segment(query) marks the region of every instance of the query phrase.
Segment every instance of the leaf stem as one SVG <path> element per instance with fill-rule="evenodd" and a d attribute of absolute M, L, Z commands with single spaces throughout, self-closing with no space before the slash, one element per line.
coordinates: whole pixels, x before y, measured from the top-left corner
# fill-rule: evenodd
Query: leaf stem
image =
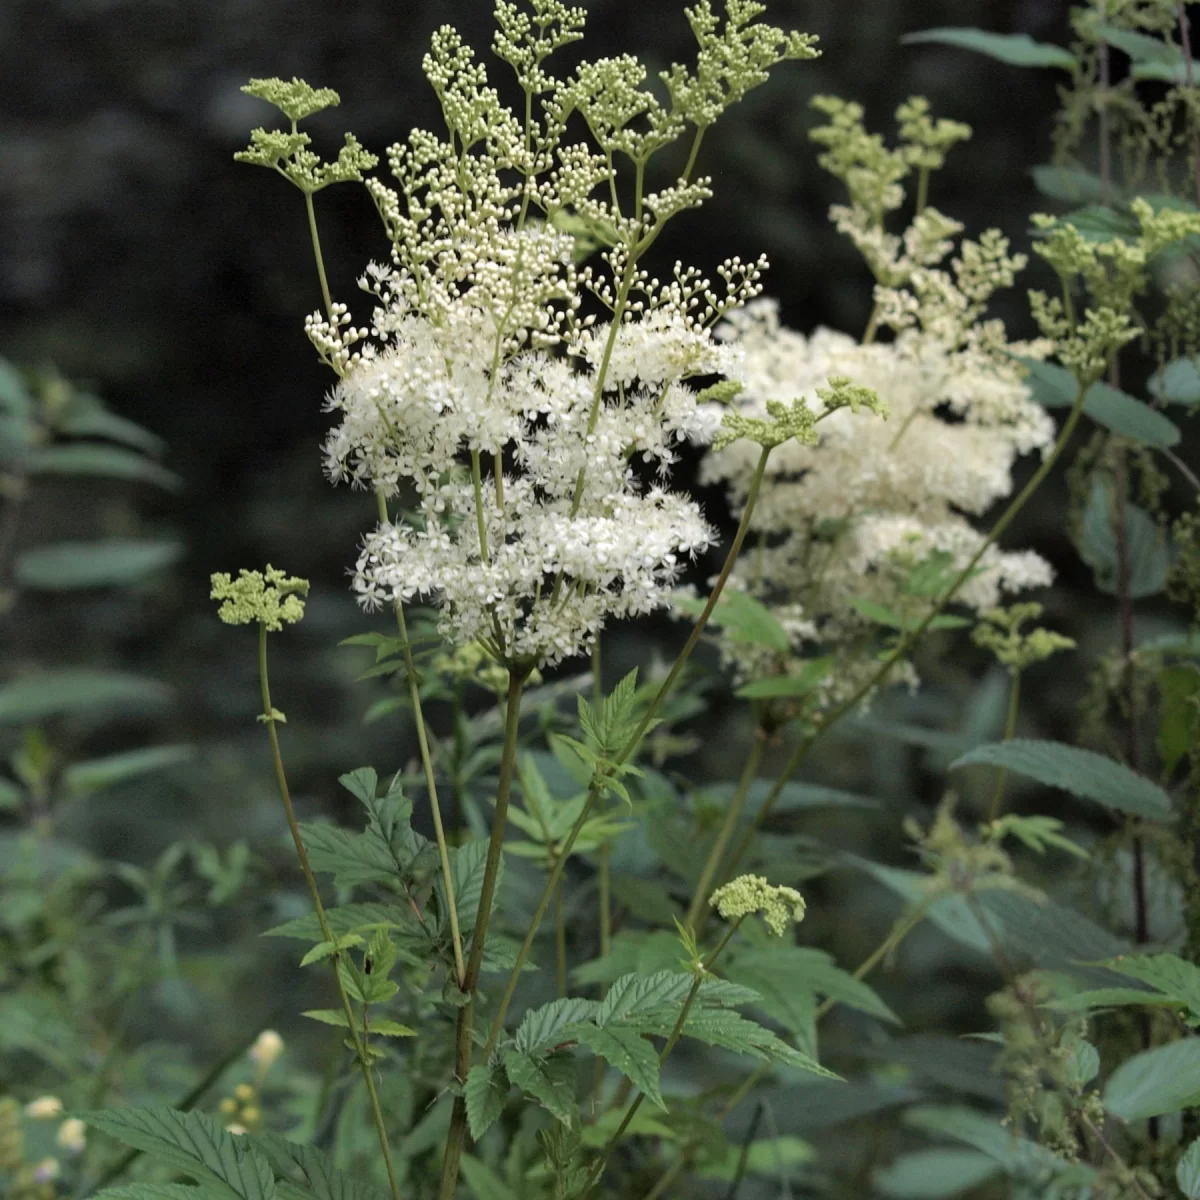
<path fill-rule="evenodd" d="M 1012 740 L 1015 735 L 1019 713 L 1020 695 L 1020 671 L 1012 670 L 1006 718 L 1003 736 L 1004 741 Z M 1008 772 L 1006 767 L 999 767 L 996 774 L 993 792 L 989 808 L 989 820 L 993 822 L 999 818 Z"/>
<path fill-rule="evenodd" d="M 336 945 L 294 812 L 282 759 L 269 687 L 266 625 L 260 622 L 258 656 L 263 718 L 267 728 L 277 783 L 296 851 L 310 894 L 323 939 Z M 359 1034 L 352 1006 L 341 976 L 340 966 L 341 954 L 336 949 L 332 956 L 335 980 L 348 1026 L 348 1030 L 367 1090 L 393 1200 L 401 1200 L 400 1193 L 382 1111 L 367 1053 Z"/>

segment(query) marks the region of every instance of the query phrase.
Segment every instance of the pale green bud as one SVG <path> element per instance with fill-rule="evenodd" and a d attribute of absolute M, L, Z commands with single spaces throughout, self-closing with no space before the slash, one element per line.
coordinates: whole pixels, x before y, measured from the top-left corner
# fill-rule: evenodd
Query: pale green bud
<path fill-rule="evenodd" d="M 709 903 L 725 920 L 736 921 L 755 913 L 760 914 L 767 927 L 777 936 L 783 936 L 790 923 L 798 923 L 804 917 L 806 906 L 804 899 L 798 891 L 789 887 L 771 885 L 765 877 L 756 875 L 743 875 L 717 889 L 710 898 Z"/>
<path fill-rule="evenodd" d="M 307 595 L 310 586 L 307 580 L 288 576 L 268 564 L 264 572 L 241 570 L 236 581 L 228 573 L 214 573 L 211 577 L 211 599 L 222 601 L 217 615 L 223 622 L 235 625 L 259 622 L 269 631 L 280 631 L 284 623 L 298 623 L 304 615 L 303 596 Z"/>

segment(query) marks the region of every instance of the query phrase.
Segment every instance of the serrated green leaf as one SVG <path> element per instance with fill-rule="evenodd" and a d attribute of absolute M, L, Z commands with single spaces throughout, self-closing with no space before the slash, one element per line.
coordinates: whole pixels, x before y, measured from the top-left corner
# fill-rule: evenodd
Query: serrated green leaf
<path fill-rule="evenodd" d="M 363 902 L 326 909 L 326 916 L 331 932 L 336 936 L 355 931 L 363 933 L 377 929 L 412 929 L 417 922 L 411 910 L 388 902 Z M 288 937 L 311 943 L 322 939 L 322 930 L 314 912 L 267 930 L 262 936 Z"/>
<path fill-rule="evenodd" d="M 329 1025 L 347 1029 L 351 1027 L 344 1011 L 339 1009 L 304 1010 L 301 1015 L 310 1019 Z"/>
<path fill-rule="evenodd" d="M 1103 1090 L 1105 1111 L 1126 1122 L 1132 1122 L 1179 1111 L 1200 1104 L 1200 1038 L 1186 1038 L 1180 1041 L 1138 1053 L 1119 1065 L 1109 1078 Z"/>
<path fill-rule="evenodd" d="M 1000 1169 L 993 1158 L 979 1151 L 964 1149 L 928 1149 L 901 1155 L 886 1167 L 876 1171 L 873 1177 L 876 1190 L 889 1200 L 948 1200 L 978 1188 L 999 1173 Z"/>
<path fill-rule="evenodd" d="M 154 772 L 164 770 L 190 760 L 195 754 L 192 746 L 175 744 L 149 747 L 71 764 L 63 773 L 63 781 L 68 791 L 76 795 L 102 790 Z"/>
<path fill-rule="evenodd" d="M 246 1200 L 272 1200 L 276 1192 L 273 1172 L 267 1159 L 248 1142 L 227 1132 L 209 1114 L 161 1108 L 126 1108 L 88 1111 L 77 1114 L 89 1127 L 100 1130 L 124 1144 L 148 1154 L 221 1194 Z"/>
<path fill-rule="evenodd" d="M 478 1142 L 501 1114 L 509 1091 L 509 1081 L 501 1067 L 477 1064 L 469 1071 L 464 1090 L 469 1127 L 472 1140 Z"/>
<path fill-rule="evenodd" d="M 480 839 L 450 849 L 451 864 L 457 910 L 462 933 L 465 938 L 474 930 L 485 871 L 488 842 Z M 495 883 L 498 890 L 503 879 L 504 863 L 502 854 Z"/>
<path fill-rule="evenodd" d="M 564 1037 L 564 1031 L 593 1017 L 598 1007 L 598 1002 L 576 997 L 558 999 L 527 1012 L 514 1034 L 513 1046 L 518 1052 L 529 1055 L 536 1055 L 552 1049 L 556 1044 L 569 1039 Z"/>
<path fill-rule="evenodd" d="M 522 1200 L 519 1196 L 489 1167 L 479 1159 L 469 1154 L 464 1154 L 460 1161 L 461 1175 L 474 1200 Z"/>
<path fill-rule="evenodd" d="M 1144 1002 L 1159 1002 L 1160 998 L 1173 1006 L 1187 1010 L 1192 1023 L 1200 1024 L 1200 967 L 1173 954 L 1123 955 L 1097 964 L 1114 972 L 1137 980 L 1156 991 L 1142 994 Z"/>
<path fill-rule="evenodd" d="M 10 683 L 0 688 L 0 724 L 26 724 L 61 715 L 101 711 L 106 714 L 124 711 L 157 708 L 168 702 L 172 693 L 167 686 L 156 681 L 122 673 L 90 670 L 61 670 Z"/>
<path fill-rule="evenodd" d="M 109 539 L 95 542 L 70 542 L 38 547 L 22 552 L 14 562 L 13 571 L 17 583 L 26 588 L 51 591 L 83 589 L 97 587 L 122 587 L 135 584 L 175 563 L 183 554 L 183 544 L 177 541 L 165 541 Z"/>
<path fill-rule="evenodd" d="M 418 1036 L 418 1032 L 410 1027 L 387 1018 L 372 1016 L 369 1023 L 369 1032 L 373 1035 L 389 1037 L 413 1037 Z"/>
<path fill-rule="evenodd" d="M 344 886 L 383 881 L 393 878 L 395 873 L 394 861 L 382 842 L 365 834 L 355 834 L 348 830 L 331 824 L 303 823 L 300 827 L 303 840 L 314 872 L 333 874 L 337 883 Z"/>
<path fill-rule="evenodd" d="M 1175 1175 L 1177 1184 L 1187 1200 L 1200 1200 L 1200 1138 L 1196 1138 L 1189 1146 L 1177 1163 Z"/>
<path fill-rule="evenodd" d="M 214 1200 L 225 1193 L 199 1186 L 161 1182 L 137 1182 L 103 1189 L 93 1194 L 93 1200 Z"/>
<path fill-rule="evenodd" d="M 578 1112 L 574 1091 L 574 1062 L 568 1057 L 535 1058 L 510 1049 L 504 1055 L 505 1072 L 513 1084 L 543 1106 L 559 1121 L 569 1125 Z M 569 1068 L 569 1073 L 563 1070 L 564 1065 Z"/>
<path fill-rule="evenodd" d="M 299 965 L 303 967 L 330 957 L 342 950 L 361 945 L 364 939 L 356 933 L 348 933 L 341 935 L 335 935 L 334 940 L 320 942 L 311 948 L 303 957 Z"/>
<path fill-rule="evenodd" d="M 902 44 L 934 43 L 948 45 L 978 53 L 1009 65 L 1023 67 L 1054 67 L 1069 70 L 1075 65 L 1075 59 L 1069 51 L 1057 45 L 1036 42 L 1026 34 L 998 34 L 971 27 L 938 27 L 904 35 L 901 39 Z"/>
<path fill-rule="evenodd" d="M 386 1200 L 387 1193 L 369 1184 L 350 1177 L 334 1166 L 332 1159 L 322 1151 L 310 1145 L 302 1145 L 278 1135 L 260 1133 L 247 1136 L 251 1144 L 269 1159 L 280 1176 L 277 1185 L 282 1200 Z M 304 1184 L 290 1182 L 298 1176 Z"/>
<path fill-rule="evenodd" d="M 35 475 L 50 474 L 98 477 L 151 484 L 169 491 L 179 491 L 182 486 L 182 479 L 156 462 L 130 450 L 114 446 L 78 443 L 40 448 L 28 457 L 28 470 Z"/>
<path fill-rule="evenodd" d="M 1176 1007 L 1170 998 L 1149 990 L 1113 987 L 1090 989 L 1063 996 L 1048 1002 L 1045 1006 L 1056 1011 L 1070 1012 L 1093 1011 L 1108 1008 L 1143 1005 L 1161 1007 Z"/>
<path fill-rule="evenodd" d="M 634 1030 L 623 1028 L 614 1024 L 604 1029 L 585 1024 L 576 1029 L 575 1036 L 580 1044 L 586 1046 L 598 1057 L 606 1061 L 624 1076 L 658 1108 L 666 1110 L 659 1083 L 659 1057 L 652 1044 Z"/>
<path fill-rule="evenodd" d="M 1012 739 L 973 748 L 950 765 L 952 769 L 981 764 L 1003 768 L 1032 779 L 1041 784 L 1065 790 L 1078 797 L 1095 801 L 1112 810 L 1164 821 L 1174 818 L 1170 798 L 1162 788 L 1116 761 L 1091 751 L 1062 743 L 1025 739 Z"/>

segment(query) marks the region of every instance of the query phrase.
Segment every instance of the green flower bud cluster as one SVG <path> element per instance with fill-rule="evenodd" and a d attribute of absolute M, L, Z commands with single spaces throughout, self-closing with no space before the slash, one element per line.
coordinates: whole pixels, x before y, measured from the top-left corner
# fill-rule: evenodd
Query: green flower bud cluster
<path fill-rule="evenodd" d="M 225 623 L 235 625 L 259 622 L 269 631 L 280 631 L 285 623 L 298 623 L 304 615 L 304 597 L 311 586 L 307 580 L 289 576 L 268 564 L 264 572 L 241 570 L 236 581 L 227 573 L 214 573 L 211 577 L 211 599 L 222 601 L 217 615 Z"/>
<path fill-rule="evenodd" d="M 1076 644 L 1073 639 L 1042 628 L 1022 632 L 1022 627 L 1026 621 L 1040 619 L 1044 607 L 1035 601 L 988 609 L 981 613 L 981 621 L 972 632 L 972 640 L 978 645 L 991 651 L 1000 663 L 1016 674 L 1033 664 L 1047 659 L 1060 650 L 1073 649 Z"/>
<path fill-rule="evenodd" d="M 296 77 L 289 83 L 277 78 L 252 80 L 240 90 L 275 105 L 291 122 L 291 131 L 253 129 L 249 148 L 234 154 L 235 161 L 274 169 L 306 194 L 313 194 L 334 183 L 363 181 L 362 171 L 373 170 L 379 159 L 364 149 L 352 133 L 345 134 L 345 143 L 335 161 L 327 163 L 308 147 L 311 141 L 309 135 L 297 131 L 296 122 L 341 102 L 334 89 L 324 88 L 316 89 Z"/>
<path fill-rule="evenodd" d="M 793 888 L 771 885 L 765 877 L 749 874 L 738 877 L 714 891 L 709 901 L 710 906 L 716 908 L 722 918 L 732 921 L 740 920 L 752 914 L 759 914 L 771 932 L 777 936 L 783 936 L 789 924 L 801 921 L 805 915 L 806 905 L 803 896 Z"/>

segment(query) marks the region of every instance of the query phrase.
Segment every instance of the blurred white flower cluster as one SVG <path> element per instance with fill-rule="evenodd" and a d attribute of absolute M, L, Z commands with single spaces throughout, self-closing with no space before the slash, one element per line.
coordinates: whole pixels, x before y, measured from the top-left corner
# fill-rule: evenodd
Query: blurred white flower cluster
<path fill-rule="evenodd" d="M 1011 494 L 1017 457 L 1052 446 L 1056 427 L 1047 412 L 1030 397 L 1017 355 L 1045 356 L 1047 345 L 1008 343 L 1002 323 L 984 318 L 989 300 L 1025 265 L 996 230 L 960 244 L 957 256 L 946 265 L 962 226 L 928 207 L 917 213 L 903 237 L 884 233 L 881 213 L 900 205 L 908 159 L 862 134 L 857 107 L 820 101 L 837 119 L 817 134 L 843 152 L 830 167 L 847 180 L 858 203 L 835 207 L 832 216 L 853 237 L 876 276 L 875 312 L 864 343 L 825 328 L 806 336 L 780 326 L 776 304 L 763 298 L 727 319 L 717 333 L 743 352 L 745 388 L 735 400 L 739 413 L 761 416 L 768 402 L 802 397 L 819 417 L 824 408 L 816 389 L 838 374 L 876 391 L 888 410 L 888 421 L 858 421 L 844 408 L 819 421 L 817 445 L 788 442 L 772 454 L 751 524 L 758 541 L 740 560 L 731 583 L 770 605 L 794 644 L 791 654 L 732 638 L 722 639 L 723 652 L 741 679 L 802 673 L 805 653 L 834 654 L 834 667 L 825 675 L 823 703 L 835 704 L 853 693 L 878 667 L 867 648 L 883 623 L 897 630 L 912 626 L 982 545 L 984 536 L 971 521 Z M 989 548 L 956 599 L 977 611 L 994 607 L 1003 595 L 1051 583 L 1051 568 L 1037 553 Z M 709 453 L 701 470 L 704 482 L 725 484 L 735 506 L 745 501 L 758 454 L 743 441 Z M 893 677 L 916 681 L 911 665 L 902 664 Z M 873 341 L 876 328 L 891 328 L 890 342 Z M 872 210 L 863 197 L 887 194 Z"/>
<path fill-rule="evenodd" d="M 524 122 L 501 104 L 481 65 L 449 26 L 437 32 L 424 69 L 442 104 L 448 136 L 417 130 L 387 153 L 396 189 L 372 179 L 367 186 L 393 243 L 391 263 L 371 266 L 361 283 L 377 300 L 370 328 L 354 328 L 344 305 L 309 319 L 307 333 L 340 377 L 327 405 L 339 418 L 324 447 L 328 475 L 403 501 L 403 518 L 385 520 L 364 539 L 353 585 L 368 608 L 421 597 L 438 605 L 441 631 L 454 645 L 481 644 L 499 661 L 543 666 L 588 649 L 605 621 L 662 607 L 682 565 L 709 545 L 713 536 L 696 503 L 666 486 L 678 443 L 709 440 L 718 422 L 689 381 L 738 374 L 741 348 L 713 337 L 717 323 L 759 292 L 764 261 L 726 260 L 715 282 L 680 264 L 663 280 L 638 265 L 670 218 L 708 198 L 710 181 L 685 173 L 659 192 L 646 190 L 647 166 L 654 154 L 691 130 L 695 138 L 779 60 L 814 56 L 808 39 L 755 23 L 761 6 L 731 0 L 723 25 L 703 1 L 691 15 L 701 51 L 695 75 L 679 66 L 664 74 L 671 104 L 642 89 L 646 69 L 630 56 L 584 64 L 571 79 L 554 79 L 541 65 L 552 49 L 580 37 L 583 11 L 537 0 L 534 20 L 516 5 L 498 4 L 495 51 L 512 65 L 530 102 Z M 571 114 L 581 114 L 590 142 L 563 141 Z M 580 267 L 576 255 L 602 247 L 597 266 Z M 634 168 L 619 180 L 613 162 L 622 158 Z"/>

